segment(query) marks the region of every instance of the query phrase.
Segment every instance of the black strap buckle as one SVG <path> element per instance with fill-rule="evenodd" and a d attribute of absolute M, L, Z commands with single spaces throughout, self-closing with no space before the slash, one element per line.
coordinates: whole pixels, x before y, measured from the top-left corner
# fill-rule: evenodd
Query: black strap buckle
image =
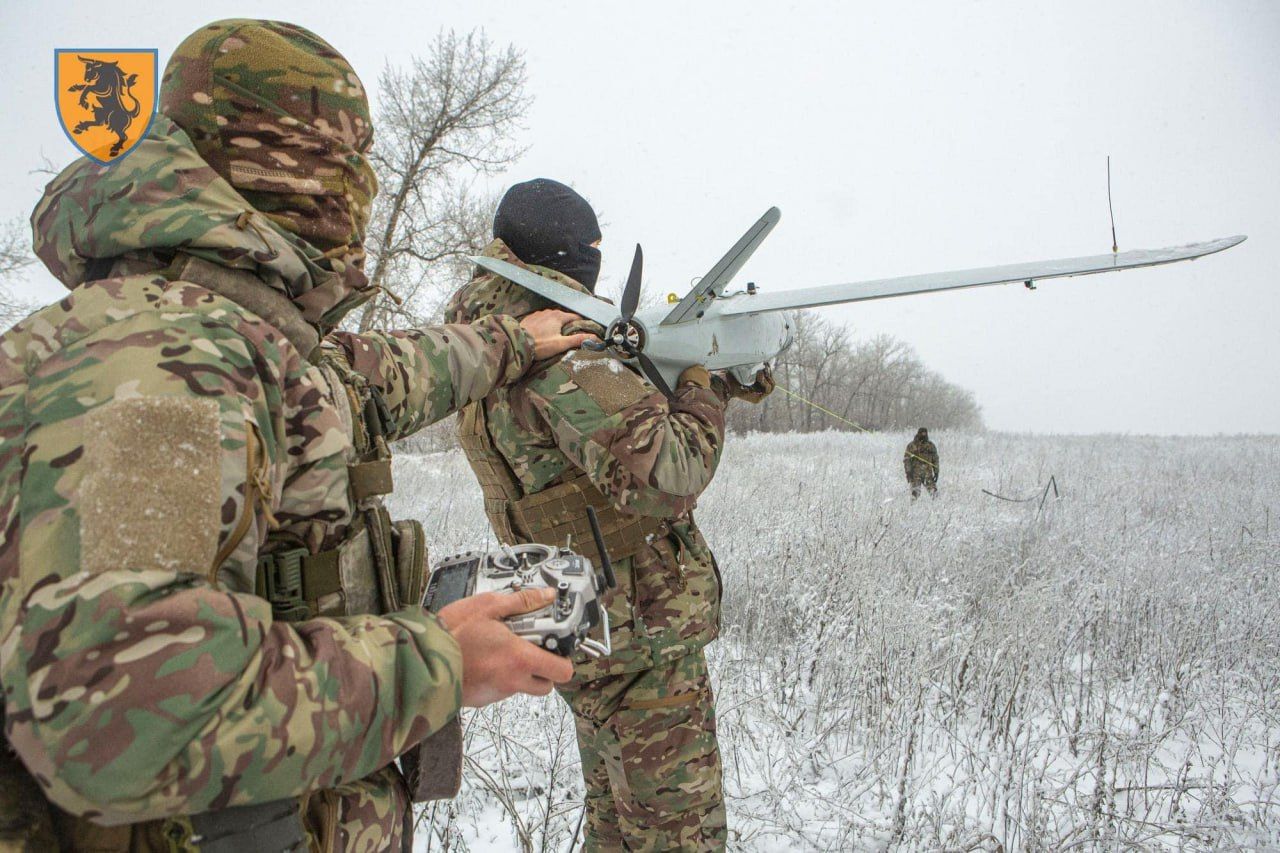
<path fill-rule="evenodd" d="M 310 608 L 305 600 L 303 582 L 303 561 L 310 554 L 304 547 L 262 555 L 259 559 L 258 574 L 264 585 L 262 596 L 270 602 L 275 617 L 283 621 L 302 621 L 310 616 Z"/>

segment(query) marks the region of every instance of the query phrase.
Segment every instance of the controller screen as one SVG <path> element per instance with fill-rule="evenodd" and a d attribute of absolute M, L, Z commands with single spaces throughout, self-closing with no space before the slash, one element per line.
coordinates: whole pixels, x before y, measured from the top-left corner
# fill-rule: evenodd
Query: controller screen
<path fill-rule="evenodd" d="M 469 590 L 469 584 L 474 567 L 474 563 L 464 563 L 438 570 L 434 575 L 431 582 L 431 599 L 427 606 L 433 612 L 437 612 L 443 607 L 466 596 Z"/>

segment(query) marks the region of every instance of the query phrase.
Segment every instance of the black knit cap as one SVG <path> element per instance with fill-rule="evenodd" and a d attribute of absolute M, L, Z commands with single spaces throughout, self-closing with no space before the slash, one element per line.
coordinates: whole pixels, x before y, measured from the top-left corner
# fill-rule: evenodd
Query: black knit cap
<path fill-rule="evenodd" d="M 601 256 L 599 249 L 591 245 L 602 238 L 597 218 L 589 203 L 571 188 L 554 180 L 540 178 L 514 185 L 506 192 L 498 206 L 493 223 L 493 236 L 503 241 L 525 263 L 552 268 L 572 278 L 593 292 L 599 275 Z"/>

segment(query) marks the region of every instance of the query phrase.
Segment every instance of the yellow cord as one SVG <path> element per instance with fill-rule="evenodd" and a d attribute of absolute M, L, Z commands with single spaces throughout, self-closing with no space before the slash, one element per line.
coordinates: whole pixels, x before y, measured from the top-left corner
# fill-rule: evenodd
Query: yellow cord
<path fill-rule="evenodd" d="M 775 388 L 782 391 L 792 397 L 860 431 L 870 433 L 872 431 L 851 420 L 848 419 L 792 391 L 781 385 L 775 384 Z"/>
<path fill-rule="evenodd" d="M 862 432 L 869 433 L 874 432 L 857 423 L 834 412 L 821 405 L 798 394 L 785 387 L 775 383 L 775 388 L 825 414 Z M 907 450 L 907 455 L 933 468 L 937 467 L 931 462 Z"/>

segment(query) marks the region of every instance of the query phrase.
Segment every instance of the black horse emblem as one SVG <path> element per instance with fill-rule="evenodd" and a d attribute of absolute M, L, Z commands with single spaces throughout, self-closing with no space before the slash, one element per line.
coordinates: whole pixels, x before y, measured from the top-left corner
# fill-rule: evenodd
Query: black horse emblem
<path fill-rule="evenodd" d="M 108 62 L 76 56 L 85 66 L 83 82 L 69 86 L 68 92 L 80 92 L 78 102 L 80 107 L 91 112 L 93 118 L 77 123 L 71 132 L 78 135 L 90 128 L 101 126 L 114 133 L 118 140 L 110 146 L 109 156 L 114 157 L 120 153 L 127 142 L 127 131 L 141 111 L 141 104 L 131 91 L 137 79 L 137 74 L 125 75 L 117 62 Z M 133 103 L 131 108 L 126 107 L 125 99 Z M 95 103 L 90 106 L 90 96 L 94 97 Z"/>

